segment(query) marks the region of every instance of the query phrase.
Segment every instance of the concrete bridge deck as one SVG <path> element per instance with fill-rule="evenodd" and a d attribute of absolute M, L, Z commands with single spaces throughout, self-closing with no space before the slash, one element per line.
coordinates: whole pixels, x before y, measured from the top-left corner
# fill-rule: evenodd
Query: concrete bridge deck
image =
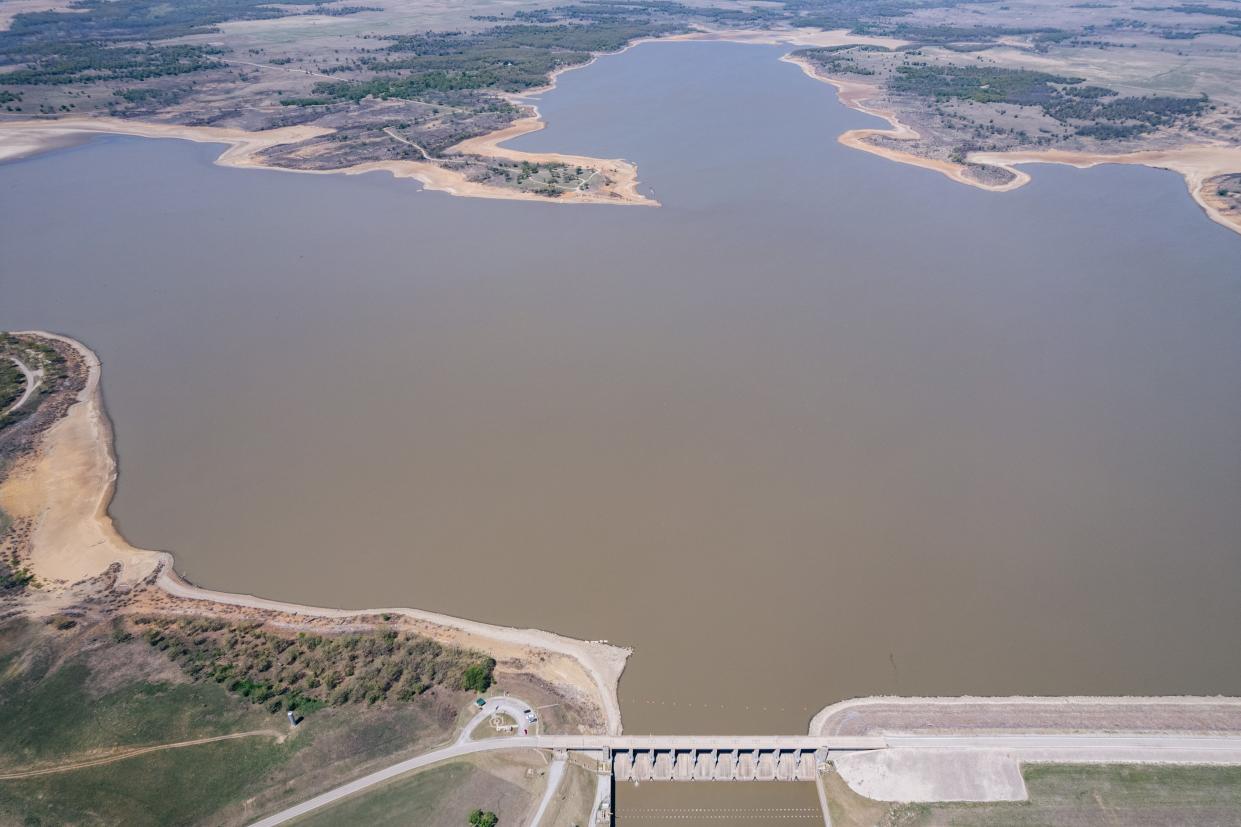
<path fill-rule="evenodd" d="M 537 740 L 540 747 L 589 751 L 596 750 L 677 750 L 690 751 L 719 750 L 786 750 L 815 751 L 821 749 L 833 752 L 878 749 L 887 747 L 887 738 L 878 736 L 738 735 L 697 735 L 681 736 L 659 735 L 544 735 L 540 736 L 521 736 L 521 740 Z"/>
<path fill-rule="evenodd" d="M 595 753 L 606 765 L 606 769 L 619 781 L 814 781 L 823 762 L 830 756 L 886 748 L 886 740 L 880 737 L 810 736 L 542 736 L 537 740 L 554 748 Z"/>

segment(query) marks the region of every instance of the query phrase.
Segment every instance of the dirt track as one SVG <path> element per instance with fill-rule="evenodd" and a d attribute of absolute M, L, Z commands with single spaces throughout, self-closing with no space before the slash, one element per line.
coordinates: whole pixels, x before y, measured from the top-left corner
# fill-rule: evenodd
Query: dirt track
<path fill-rule="evenodd" d="M 221 741 L 260 736 L 274 737 L 278 742 L 282 742 L 286 736 L 282 733 L 272 730 L 256 730 L 159 745 L 156 745 L 120 751 L 110 755 L 94 759 L 64 763 L 42 768 L 12 773 L 0 774 L 0 781 L 18 780 L 99 766 L 155 752 L 199 745 Z"/>

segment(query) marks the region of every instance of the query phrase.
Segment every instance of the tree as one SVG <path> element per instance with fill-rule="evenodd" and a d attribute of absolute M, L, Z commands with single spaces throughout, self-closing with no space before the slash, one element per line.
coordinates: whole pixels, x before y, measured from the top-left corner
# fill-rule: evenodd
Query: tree
<path fill-rule="evenodd" d="M 461 685 L 463 689 L 478 692 L 485 692 L 492 684 L 492 674 L 496 663 L 491 657 L 466 668 L 462 674 Z"/>
<path fill-rule="evenodd" d="M 493 812 L 485 812 L 480 809 L 476 809 L 469 815 L 469 824 L 473 827 L 495 827 L 498 822 L 498 816 Z"/>

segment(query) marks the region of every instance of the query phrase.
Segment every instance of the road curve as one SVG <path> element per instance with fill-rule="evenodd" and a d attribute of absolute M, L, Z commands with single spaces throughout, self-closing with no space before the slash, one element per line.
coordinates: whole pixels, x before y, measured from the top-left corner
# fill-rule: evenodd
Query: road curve
<path fill-rule="evenodd" d="M 456 740 L 457 744 L 464 743 L 470 741 L 474 731 L 494 714 L 503 713 L 511 716 L 519 728 L 527 729 L 523 711 L 534 708 L 532 705 L 520 699 L 505 695 L 487 699 L 486 703 L 467 723 Z"/>
<path fill-rule="evenodd" d="M 25 384 L 24 391 L 20 398 L 5 411 L 0 412 L 0 414 L 6 414 L 19 409 L 25 404 L 39 384 L 43 374 L 42 369 L 32 370 L 17 357 L 9 355 L 9 359 L 15 364 L 23 375 Z"/>
<path fill-rule="evenodd" d="M 478 753 L 514 749 L 536 749 L 543 746 L 541 742 L 549 739 L 534 736 L 514 736 L 459 743 L 411 758 L 370 774 L 253 823 L 250 827 L 274 827 L 401 775 L 447 760 L 459 758 Z"/>

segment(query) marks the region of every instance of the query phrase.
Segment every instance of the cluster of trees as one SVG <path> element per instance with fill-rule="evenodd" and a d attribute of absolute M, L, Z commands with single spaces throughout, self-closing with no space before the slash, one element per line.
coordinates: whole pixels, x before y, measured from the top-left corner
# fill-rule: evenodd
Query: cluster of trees
<path fill-rule="evenodd" d="M 912 4 L 898 0 L 796 0 L 785 4 L 786 8 L 795 15 L 794 25 L 827 29 L 847 29 L 854 32 L 879 32 L 891 27 L 887 19 L 905 16 L 913 12 Z"/>
<path fill-rule="evenodd" d="M 768 8 L 735 9 L 692 6 L 666 0 L 585 0 L 581 3 L 543 9 L 523 10 L 514 13 L 513 18 L 524 21 L 547 23 L 575 20 L 598 23 L 614 22 L 624 20 L 681 20 L 690 17 L 716 23 L 751 24 L 764 20 L 781 17 L 780 13 Z M 481 17 L 477 19 L 504 19 L 493 16 Z"/>
<path fill-rule="evenodd" d="M 33 413 L 41 400 L 61 388 L 68 377 L 68 365 L 64 357 L 53 347 L 40 340 L 33 341 L 20 339 L 10 334 L 0 334 L 0 431 Z M 34 395 L 18 410 L 8 410 L 25 391 L 25 376 L 9 357 L 9 353 L 15 355 L 33 369 L 42 369 L 43 376 Z M 0 528 L 3 528 L 4 514 L 0 511 Z M 0 471 L 3 470 L 3 457 L 0 457 Z"/>
<path fill-rule="evenodd" d="M 174 4 L 161 0 L 78 0 L 70 5 L 71 13 L 60 11 L 27 12 L 15 15 L 8 30 L 0 31 L 0 66 L 25 65 L 0 77 L 4 85 L 38 85 L 121 80 L 138 81 L 223 67 L 213 56 L 223 53 L 220 49 L 192 45 L 154 46 L 150 42 L 217 31 L 217 25 L 228 21 L 276 18 L 304 12 L 309 6 L 323 13 L 342 14 L 365 10 L 371 7 L 320 8 L 321 0 L 285 0 L 277 5 L 264 0 L 178 0 Z"/>
<path fill-rule="evenodd" d="M 147 41 L 214 32 L 219 23 L 238 20 L 272 19 L 298 13 L 290 7 L 310 7 L 319 5 L 324 0 L 286 0 L 277 6 L 264 0 L 179 0 L 175 4 L 162 0 L 77 0 L 71 6 L 72 13 L 53 11 L 23 13 L 15 16 L 3 41 L 48 43 L 60 41 L 65 43 Z"/>
<path fill-rule="evenodd" d="M 942 45 L 962 43 L 990 43 L 1002 37 L 1032 36 L 1035 41 L 1048 42 L 1072 37 L 1071 32 L 1049 27 L 974 26 L 970 27 L 897 23 L 882 30 L 884 34 L 926 45 Z"/>
<path fill-rule="evenodd" d="M 887 86 L 892 92 L 944 99 L 955 98 L 984 103 L 1007 103 L 1017 105 L 1040 106 L 1062 96 L 1058 86 L 1081 84 L 1084 79 L 1034 71 L 1010 69 L 988 66 L 966 66 L 919 63 L 898 66 Z"/>
<path fill-rule="evenodd" d="M 183 98 L 189 90 L 185 88 L 165 88 L 161 87 L 149 88 L 138 88 L 117 90 L 114 95 L 130 103 L 162 106 L 174 104 Z"/>
<path fill-rule="evenodd" d="M 34 580 L 34 574 L 18 564 L 16 560 L 5 561 L 0 559 L 0 593 L 21 591 Z"/>
<path fill-rule="evenodd" d="M 496 827 L 499 820 L 496 813 L 479 809 L 475 809 L 468 817 L 468 823 L 473 827 Z"/>
<path fill-rule="evenodd" d="M 1152 7 L 1152 10 L 1161 10 L 1185 14 L 1193 14 L 1208 15 L 1233 19 L 1241 19 L 1241 9 L 1207 5 L 1199 3 L 1184 3 L 1175 6 L 1157 7 Z"/>
<path fill-rule="evenodd" d="M 18 369 L 17 365 L 4 355 L 0 353 L 0 411 L 6 411 L 24 393 L 25 381 L 24 374 Z"/>
<path fill-rule="evenodd" d="M 874 75 L 875 71 L 856 62 L 855 58 L 846 53 L 854 49 L 849 46 L 842 47 L 825 47 L 800 50 L 796 54 L 801 57 L 807 58 L 831 74 L 843 74 Z M 860 48 L 858 50 L 864 51 L 870 49 Z"/>
<path fill-rule="evenodd" d="M 21 57 L 28 66 L 3 73 L 0 77 L 5 85 L 59 85 L 80 82 L 127 80 L 138 81 L 185 74 L 225 66 L 214 56 L 224 53 L 220 48 L 204 46 L 107 46 L 95 43 L 70 43 L 66 44 L 40 44 L 21 53 L 9 53 L 9 59 Z"/>
<path fill-rule="evenodd" d="M 985 66 L 964 66 L 918 63 L 899 66 L 888 82 L 890 91 L 945 100 L 953 98 L 985 103 L 1003 103 L 1021 106 L 1037 106 L 1045 114 L 1061 123 L 1077 123 L 1073 130 L 1079 135 L 1103 139 L 1129 138 L 1149 132 L 1183 118 L 1199 114 L 1211 106 L 1207 97 L 1188 98 L 1169 96 L 1120 96 L 1113 90 L 1098 86 L 1085 85 L 1082 78 L 1055 75 L 1041 72 Z"/>
<path fill-rule="evenodd" d="M 426 637 L 393 631 L 328 636 L 302 633 L 295 637 L 269 632 L 259 623 L 230 623 L 220 619 L 145 617 L 134 621 L 145 628 L 144 640 L 166 653 L 194 680 L 214 680 L 233 692 L 276 713 L 284 709 L 309 712 L 322 706 L 412 700 L 434 686 L 481 692 L 492 686 L 495 661 L 475 651 L 446 647 Z"/>
<path fill-rule="evenodd" d="M 287 106 L 310 107 L 327 105 L 336 102 L 336 99 L 328 97 L 319 97 L 308 96 L 304 97 L 297 97 L 281 98 L 279 102 L 283 106 Z"/>
<path fill-rule="evenodd" d="M 448 93 L 481 90 L 515 93 L 545 84 L 551 71 L 588 62 L 592 52 L 618 50 L 632 39 L 668 32 L 667 26 L 649 23 L 611 22 L 595 24 L 533 25 L 519 24 L 495 27 L 475 33 L 435 32 L 399 37 L 378 55 L 370 55 L 356 62 L 352 69 L 377 73 L 366 81 L 329 81 L 316 84 L 313 95 L 323 98 L 357 101 L 367 97 L 443 100 Z"/>

